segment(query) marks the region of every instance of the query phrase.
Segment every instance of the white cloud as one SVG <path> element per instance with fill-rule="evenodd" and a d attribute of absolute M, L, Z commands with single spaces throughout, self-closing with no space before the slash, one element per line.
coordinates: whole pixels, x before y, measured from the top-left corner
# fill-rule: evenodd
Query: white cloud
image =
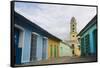
<path fill-rule="evenodd" d="M 96 13 L 96 8 L 94 7 L 77 6 L 65 5 L 58 5 L 42 4 L 30 3 L 32 4 L 28 3 L 18 3 L 18 1 L 15 5 L 15 11 L 16 11 L 21 14 L 25 16 L 27 18 L 43 28 L 52 34 L 62 39 L 69 39 L 70 29 L 70 21 L 71 17 L 75 16 L 74 17 L 76 18 L 77 22 L 77 30 L 78 32 L 91 20 Z"/>

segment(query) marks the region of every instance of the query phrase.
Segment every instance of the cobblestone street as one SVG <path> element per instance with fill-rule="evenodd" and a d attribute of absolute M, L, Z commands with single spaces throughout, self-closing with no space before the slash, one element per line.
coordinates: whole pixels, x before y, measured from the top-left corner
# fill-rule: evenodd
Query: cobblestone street
<path fill-rule="evenodd" d="M 15 66 L 20 66 L 33 65 L 37 65 L 46 64 L 50 64 L 63 63 L 73 63 L 78 62 L 76 63 L 83 62 L 89 62 L 93 61 L 91 62 L 96 61 L 96 58 L 94 57 L 58 57 L 60 58 L 52 59 L 44 60 L 36 62 L 23 64 L 21 65 L 17 65 Z"/>

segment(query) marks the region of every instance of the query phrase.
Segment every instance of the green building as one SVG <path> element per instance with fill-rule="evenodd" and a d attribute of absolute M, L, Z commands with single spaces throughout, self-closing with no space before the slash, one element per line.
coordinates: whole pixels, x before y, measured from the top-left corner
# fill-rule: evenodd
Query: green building
<path fill-rule="evenodd" d="M 80 45 L 81 52 L 81 56 L 96 56 L 97 54 L 97 15 L 95 15 L 93 19 L 82 29 L 78 35 L 79 37 L 80 35 L 80 41 L 81 47 Z"/>

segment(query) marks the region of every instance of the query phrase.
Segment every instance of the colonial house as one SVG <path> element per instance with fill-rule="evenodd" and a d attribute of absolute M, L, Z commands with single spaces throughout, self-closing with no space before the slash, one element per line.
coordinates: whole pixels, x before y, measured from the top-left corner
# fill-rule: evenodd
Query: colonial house
<path fill-rule="evenodd" d="M 69 57 L 73 56 L 72 53 L 72 49 L 70 45 L 62 41 L 61 43 L 60 41 L 59 50 L 59 55 L 60 57 L 69 56 Z"/>
<path fill-rule="evenodd" d="M 58 51 L 59 47 L 58 48 L 60 40 L 61 39 L 59 39 L 51 34 L 49 33 L 45 30 L 39 26 L 35 24 L 36 23 L 30 21 L 23 16 L 16 12 L 14 12 L 14 46 L 15 52 L 14 50 L 15 54 L 15 64 L 20 64 L 32 62 L 33 64 L 36 60 L 37 61 L 48 59 L 48 57 L 58 57 L 59 55 L 59 49 Z"/>
<path fill-rule="evenodd" d="M 59 56 L 59 48 L 60 42 L 61 40 L 57 38 L 48 38 L 48 58 L 50 59 L 54 58 L 58 58 Z"/>
<path fill-rule="evenodd" d="M 96 56 L 97 52 L 97 14 L 86 26 L 82 29 L 78 35 L 79 37 L 80 35 L 80 43 L 81 47 L 80 45 L 81 52 L 81 56 Z"/>

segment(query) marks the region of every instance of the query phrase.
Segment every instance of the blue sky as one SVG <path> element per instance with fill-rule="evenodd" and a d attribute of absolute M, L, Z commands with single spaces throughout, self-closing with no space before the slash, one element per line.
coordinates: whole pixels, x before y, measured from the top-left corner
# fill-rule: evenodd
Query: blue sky
<path fill-rule="evenodd" d="M 77 24 L 77 32 L 79 33 L 84 27 L 96 14 L 96 7 L 93 7 L 79 6 L 63 5 L 57 5 L 51 4 L 53 5 L 47 4 L 32 3 L 28 3 L 16 2 L 15 5 L 15 11 L 24 16 L 28 19 L 41 27 L 46 30 L 50 33 L 59 38 L 63 40 L 69 40 L 70 38 L 70 21 L 73 16 L 76 18 Z"/>

